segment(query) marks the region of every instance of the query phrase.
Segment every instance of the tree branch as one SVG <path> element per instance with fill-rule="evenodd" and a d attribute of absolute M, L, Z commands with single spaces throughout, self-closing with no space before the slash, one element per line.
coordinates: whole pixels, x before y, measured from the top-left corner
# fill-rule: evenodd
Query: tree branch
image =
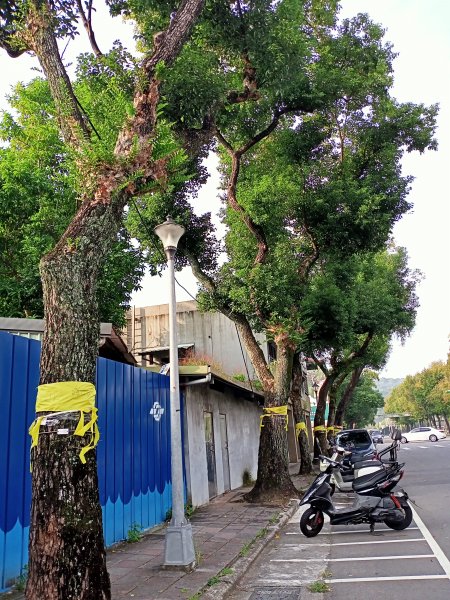
<path fill-rule="evenodd" d="M 99 57 L 103 55 L 98 46 L 92 26 L 92 10 L 93 0 L 89 0 L 87 4 L 88 12 L 87 17 L 84 9 L 82 0 L 76 0 L 77 7 L 84 27 L 87 33 L 88 37 L 90 43 L 95 56 Z"/>
<path fill-rule="evenodd" d="M 66 142 L 78 149 L 85 139 L 89 138 L 89 130 L 80 110 L 69 78 L 62 61 L 59 51 L 54 31 L 54 18 L 47 3 L 36 0 L 32 0 L 29 5 L 29 9 L 26 19 L 26 26 L 19 36 L 36 55 L 47 79 L 57 112 L 60 129 Z"/>

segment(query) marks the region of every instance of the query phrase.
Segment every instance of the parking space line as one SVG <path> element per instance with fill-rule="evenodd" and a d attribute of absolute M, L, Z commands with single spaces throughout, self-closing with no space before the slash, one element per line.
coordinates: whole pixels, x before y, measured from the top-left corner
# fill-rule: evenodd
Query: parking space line
<path fill-rule="evenodd" d="M 357 578 L 335 579 L 326 579 L 322 581 L 329 584 L 344 583 L 354 583 L 371 582 L 394 581 L 421 580 L 428 580 L 447 579 L 446 575 L 416 575 L 412 576 L 403 576 L 377 577 Z"/>
<path fill-rule="evenodd" d="M 411 509 L 413 514 L 414 521 L 419 528 L 426 541 L 436 557 L 442 568 L 446 574 L 446 575 L 450 580 L 450 562 L 420 517 L 411 505 L 411 503 L 409 503 Z"/>
<path fill-rule="evenodd" d="M 417 542 L 427 542 L 427 540 L 423 538 L 410 538 L 412 539 L 390 540 L 377 540 L 358 542 L 346 542 L 332 543 L 331 546 L 348 546 L 363 545 L 386 544 L 400 543 Z M 316 544 L 293 544 L 293 548 L 294 547 L 301 549 L 312 547 L 330 547 L 330 543 L 318 543 Z"/>
<path fill-rule="evenodd" d="M 432 558 L 436 558 L 434 554 L 422 554 L 418 555 L 403 555 L 381 556 L 359 557 L 337 558 L 323 558 L 301 559 L 293 558 L 295 559 L 271 559 L 270 562 L 296 563 L 309 562 L 344 562 L 363 561 L 396 560 L 415 559 Z"/>
<path fill-rule="evenodd" d="M 334 535 L 345 534 L 364 533 L 369 534 L 369 528 L 363 530 L 359 529 L 358 530 L 338 531 L 332 531 L 322 532 L 318 535 L 324 536 L 322 535 Z M 381 530 L 380 529 L 376 530 L 376 533 L 398 533 L 398 531 L 386 528 Z M 296 532 L 285 532 L 285 535 L 299 535 L 304 536 L 300 531 Z M 408 531 L 413 530 L 418 530 L 418 527 L 408 527 L 407 529 Z"/>

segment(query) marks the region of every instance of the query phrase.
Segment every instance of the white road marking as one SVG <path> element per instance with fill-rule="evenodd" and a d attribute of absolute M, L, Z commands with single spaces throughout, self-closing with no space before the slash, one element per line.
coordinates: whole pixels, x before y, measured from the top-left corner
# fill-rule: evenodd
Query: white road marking
<path fill-rule="evenodd" d="M 447 579 L 446 575 L 418 575 L 414 576 L 402 576 L 380 577 L 355 578 L 341 579 L 326 579 L 322 581 L 329 584 L 342 583 L 352 583 L 371 582 L 394 581 L 421 580 L 426 580 Z"/>
<path fill-rule="evenodd" d="M 423 446 L 419 446 L 419 448 L 426 449 L 430 448 L 429 447 Z"/>
<path fill-rule="evenodd" d="M 420 517 L 411 505 L 409 502 L 409 504 L 412 511 L 414 522 L 416 523 L 425 539 L 436 557 L 447 576 L 450 580 L 450 562 L 426 526 Z"/>
<path fill-rule="evenodd" d="M 434 447 L 442 448 L 446 447 L 445 446 L 437 444 L 436 443 Z"/>
<path fill-rule="evenodd" d="M 353 542 L 333 543 L 332 546 L 347 546 L 364 545 L 401 543 L 416 542 L 426 542 L 427 540 L 423 538 L 410 538 L 412 539 L 390 540 L 377 540 L 358 542 Z M 292 546 L 301 549 L 312 547 L 317 547 L 321 546 L 325 547 L 329 547 L 331 545 L 329 543 L 325 544 L 318 543 L 320 544 L 302 544 L 294 545 Z"/>
<path fill-rule="evenodd" d="M 401 576 L 379 577 L 356 578 L 340 579 L 323 579 L 322 581 L 331 585 L 338 583 L 349 583 L 372 582 L 395 581 L 420 580 L 438 580 L 447 579 L 447 575 L 417 575 L 413 576 Z M 300 586 L 311 583 L 316 580 L 293 578 L 292 573 L 287 573 L 283 579 L 283 574 L 278 574 L 278 578 L 263 579 L 264 583 L 274 587 L 277 586 L 286 586 L 287 588 L 296 586 Z"/>
<path fill-rule="evenodd" d="M 318 535 L 330 535 L 347 534 L 360 533 L 364 533 L 369 534 L 369 528 L 362 530 L 361 529 L 357 530 L 337 531 L 322 532 Z M 387 529 L 382 529 L 374 530 L 378 533 L 398 533 L 398 531 L 393 530 L 386 528 Z M 300 531 L 298 532 L 285 532 L 285 535 L 304 535 Z M 413 530 L 418 530 L 418 527 L 407 527 L 408 531 Z"/>
<path fill-rule="evenodd" d="M 270 562 L 296 563 L 311 562 L 342 562 L 365 561 L 394 560 L 416 559 L 431 558 L 436 558 L 434 554 L 423 554 L 419 555 L 404 555 L 382 556 L 360 557 L 338 558 L 323 558 L 301 559 L 271 559 Z"/>

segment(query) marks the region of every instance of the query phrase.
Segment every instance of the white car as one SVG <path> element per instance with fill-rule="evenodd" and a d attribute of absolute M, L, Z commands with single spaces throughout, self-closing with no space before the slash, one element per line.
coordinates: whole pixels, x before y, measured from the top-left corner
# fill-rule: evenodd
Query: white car
<path fill-rule="evenodd" d="M 446 434 L 441 432 L 436 429 L 429 427 L 418 427 L 406 433 L 402 433 L 401 442 L 405 443 L 413 441 L 428 441 L 435 442 L 446 437 Z"/>

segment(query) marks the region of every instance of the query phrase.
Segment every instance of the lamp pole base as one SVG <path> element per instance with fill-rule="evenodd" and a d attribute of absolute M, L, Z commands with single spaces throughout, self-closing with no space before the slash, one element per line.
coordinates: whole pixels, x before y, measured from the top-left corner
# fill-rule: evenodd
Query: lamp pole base
<path fill-rule="evenodd" d="M 164 568 L 177 568 L 192 569 L 195 565 L 195 553 L 193 541 L 192 528 L 190 523 L 186 523 L 182 525 L 177 525 L 169 524 L 166 530 L 165 543 L 165 551 Z"/>

